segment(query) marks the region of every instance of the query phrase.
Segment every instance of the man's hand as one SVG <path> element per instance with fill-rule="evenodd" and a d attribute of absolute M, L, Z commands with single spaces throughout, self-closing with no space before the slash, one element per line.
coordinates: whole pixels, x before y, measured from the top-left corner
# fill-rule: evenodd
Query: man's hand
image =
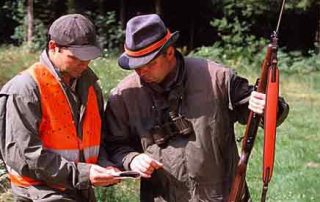
<path fill-rule="evenodd" d="M 133 159 L 130 164 L 130 167 L 132 171 L 134 171 L 139 172 L 141 176 L 146 178 L 150 178 L 152 173 L 155 172 L 153 171 L 160 168 L 163 166 L 162 163 L 159 162 L 153 159 L 147 155 L 145 154 L 140 154 L 133 158 Z"/>
<path fill-rule="evenodd" d="M 256 92 L 258 91 L 253 91 L 250 96 L 249 103 L 249 104 L 248 108 L 254 112 L 258 114 L 262 114 L 264 111 L 266 100 L 266 95 L 262 93 Z"/>
<path fill-rule="evenodd" d="M 97 165 L 92 165 L 90 169 L 90 181 L 93 186 L 107 186 L 119 183 L 120 181 L 118 178 L 117 180 L 115 176 L 114 178 L 114 173 L 118 172 L 119 170 L 119 169 L 109 166 L 111 167 L 104 168 Z"/>

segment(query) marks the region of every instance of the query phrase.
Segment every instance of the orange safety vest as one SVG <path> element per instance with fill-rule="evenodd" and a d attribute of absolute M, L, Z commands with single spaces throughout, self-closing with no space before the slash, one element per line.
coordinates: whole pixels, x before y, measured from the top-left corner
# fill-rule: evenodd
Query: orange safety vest
<path fill-rule="evenodd" d="M 96 163 L 98 158 L 101 132 L 101 118 L 98 105 L 97 97 L 93 86 L 89 87 L 85 114 L 82 126 L 83 135 L 81 140 L 78 136 L 76 126 L 73 119 L 72 111 L 64 91 L 61 85 L 50 71 L 50 70 L 38 62 L 27 70 L 32 76 L 36 82 L 40 92 L 40 98 L 42 117 L 39 127 L 39 135 L 42 141 L 43 149 L 49 150 L 60 155 L 67 160 L 78 163 L 80 152 L 82 149 L 86 163 Z M 43 184 L 42 182 L 28 177 L 19 175 L 18 173 L 9 167 L 8 170 L 11 183 L 17 186 L 26 187 L 32 185 L 38 185 Z"/>

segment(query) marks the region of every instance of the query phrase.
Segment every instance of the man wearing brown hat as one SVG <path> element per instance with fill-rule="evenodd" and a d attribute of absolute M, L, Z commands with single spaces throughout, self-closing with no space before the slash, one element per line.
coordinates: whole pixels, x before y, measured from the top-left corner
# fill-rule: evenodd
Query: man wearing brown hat
<path fill-rule="evenodd" d="M 107 186 L 120 182 L 112 176 L 118 170 L 110 165 L 104 155 L 98 155 L 105 150 L 99 147 L 102 132 L 103 102 L 101 90 L 97 83 L 97 77 L 88 66 L 91 60 L 101 56 L 101 50 L 97 44 L 95 27 L 90 20 L 79 14 L 70 14 L 61 17 L 54 21 L 50 27 L 47 47 L 40 56 L 40 61 L 34 64 L 29 68 L 12 79 L 2 88 L 0 100 L 1 112 L 1 133 L 0 150 L 7 168 L 12 190 L 16 201 L 96 201 L 92 186 Z"/>
<path fill-rule="evenodd" d="M 183 57 L 173 46 L 179 36 L 178 32 L 171 33 L 157 14 L 137 16 L 128 21 L 126 29 L 125 52 L 118 58 L 119 65 L 124 69 L 131 69 L 135 71 L 118 84 L 116 88 L 111 92 L 105 112 L 106 122 L 106 135 L 105 139 L 109 156 L 115 163 L 127 170 L 133 170 L 139 172 L 143 178 L 141 182 L 141 201 L 226 201 L 231 185 L 238 159 L 237 147 L 234 134 L 234 122 L 245 123 L 249 108 L 259 114 L 263 113 L 265 102 L 265 95 L 254 91 L 246 79 L 238 76 L 232 70 L 214 62 L 202 59 Z M 284 101 L 280 101 L 279 117 L 282 121 L 287 113 L 288 107 Z"/>

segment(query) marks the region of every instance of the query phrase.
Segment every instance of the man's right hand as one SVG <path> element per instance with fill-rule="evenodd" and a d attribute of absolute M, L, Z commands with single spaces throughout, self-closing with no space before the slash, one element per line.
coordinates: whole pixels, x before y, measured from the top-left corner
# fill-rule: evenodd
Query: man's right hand
<path fill-rule="evenodd" d="M 120 181 L 120 180 L 115 178 L 114 175 L 114 173 L 118 172 L 120 170 L 114 167 L 110 167 L 104 168 L 97 165 L 91 165 L 90 172 L 90 181 L 93 186 L 107 186 L 119 183 Z"/>
<path fill-rule="evenodd" d="M 163 166 L 162 163 L 159 162 L 145 154 L 140 154 L 133 158 L 133 159 L 130 164 L 130 167 L 132 171 L 134 171 L 139 172 L 141 176 L 146 178 L 150 178 L 152 173 L 155 172 L 153 171 L 160 168 Z"/>

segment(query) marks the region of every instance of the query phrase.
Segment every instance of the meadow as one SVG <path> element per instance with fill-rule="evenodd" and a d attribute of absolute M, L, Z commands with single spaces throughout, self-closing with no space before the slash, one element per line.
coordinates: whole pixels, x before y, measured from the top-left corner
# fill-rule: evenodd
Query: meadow
<path fill-rule="evenodd" d="M 320 160 L 320 152 L 319 148 L 320 134 L 320 114 L 318 111 L 320 108 L 320 72 L 312 72 L 310 73 L 281 73 L 280 77 L 280 93 L 290 105 L 290 111 L 288 117 L 284 123 L 278 127 L 277 135 L 275 165 L 272 179 L 269 185 L 267 197 L 269 202 L 307 202 L 320 200 L 320 182 L 319 178 Z M 26 68 L 34 62 L 38 60 L 38 53 L 30 53 L 22 48 L 2 47 L 0 50 L 0 86 L 2 85 L 15 74 Z M 253 201 L 259 201 L 262 188 L 262 168 L 263 130 L 259 129 L 253 152 L 252 152 L 248 166 L 247 179 Z M 90 65 L 100 78 L 100 84 L 106 97 L 112 88 L 129 72 L 120 69 L 117 65 L 116 57 L 106 57 L 93 61 Z M 139 181 L 125 180 L 121 184 L 111 187 L 96 189 L 97 196 L 99 201 L 118 202 L 129 202 L 139 201 Z M 259 75 L 256 71 L 239 70 L 239 74 L 249 78 L 250 82 L 254 82 Z M 236 130 L 237 137 L 242 137 L 244 130 L 244 126 L 237 125 Z M 11 201 L 10 194 L 4 192 L 0 201 Z M 279 61 L 279 68 L 281 72 L 281 61 Z"/>

